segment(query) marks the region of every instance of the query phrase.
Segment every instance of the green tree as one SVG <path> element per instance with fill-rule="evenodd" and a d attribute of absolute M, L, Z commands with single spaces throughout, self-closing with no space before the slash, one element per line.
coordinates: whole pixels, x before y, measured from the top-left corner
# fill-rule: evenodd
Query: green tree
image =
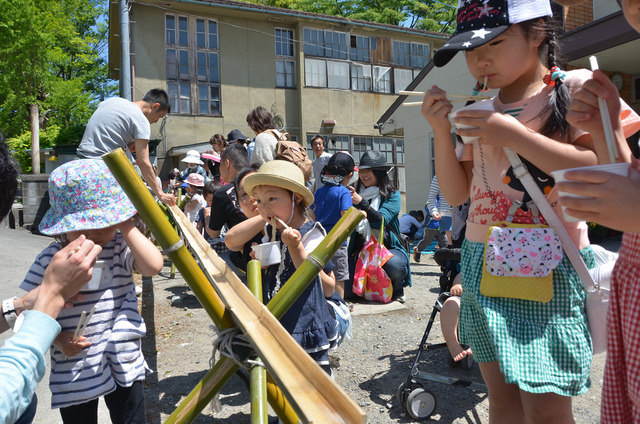
<path fill-rule="evenodd" d="M 113 84 L 107 80 L 106 61 L 101 55 L 106 45 L 106 25 L 99 21 L 106 11 L 106 0 L 0 0 L 0 92 L 0 131 L 10 139 L 16 137 L 24 139 L 23 134 L 30 132 L 30 110 L 32 105 L 37 105 L 41 130 L 46 130 L 49 125 L 58 127 L 57 133 L 66 128 L 85 124 L 101 98 L 113 92 Z M 56 137 L 45 136 L 45 140 L 51 140 Z M 16 146 L 25 144 L 16 142 Z"/>
<path fill-rule="evenodd" d="M 427 0 L 423 1 L 415 0 L 245 0 L 246 2 L 305 11 L 315 13 L 337 16 L 348 18 L 428 30 L 438 32 L 452 33 L 455 29 L 455 13 L 457 1 L 453 0 Z"/>

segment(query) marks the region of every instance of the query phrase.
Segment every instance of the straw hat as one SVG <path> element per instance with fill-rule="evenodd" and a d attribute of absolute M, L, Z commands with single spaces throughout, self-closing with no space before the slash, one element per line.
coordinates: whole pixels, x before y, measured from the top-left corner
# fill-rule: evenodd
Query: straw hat
<path fill-rule="evenodd" d="M 205 179 L 202 175 L 195 173 L 190 173 L 186 181 L 189 184 L 193 185 L 197 187 L 203 187 Z"/>
<path fill-rule="evenodd" d="M 203 163 L 201 159 L 200 158 L 200 153 L 196 150 L 189 150 L 185 158 L 181 160 L 182 162 L 189 163 L 196 163 L 202 165 Z"/>
<path fill-rule="evenodd" d="M 49 177 L 49 192 L 51 206 L 43 218 L 39 226 L 40 232 L 47 235 L 56 235 L 74 231 L 106 228 L 125 221 L 135 215 L 136 211 L 133 205 L 120 186 L 105 163 L 100 159 L 83 159 L 66 163 L 55 169 Z"/>
<path fill-rule="evenodd" d="M 250 196 L 254 196 L 254 188 L 261 185 L 267 185 L 279 187 L 300 194 L 303 198 L 304 205 L 309 207 L 314 201 L 314 196 L 307 188 L 304 183 L 304 176 L 300 168 L 291 162 L 280 160 L 275 160 L 264 163 L 259 169 L 258 172 L 247 176 L 244 183 L 245 190 Z"/>

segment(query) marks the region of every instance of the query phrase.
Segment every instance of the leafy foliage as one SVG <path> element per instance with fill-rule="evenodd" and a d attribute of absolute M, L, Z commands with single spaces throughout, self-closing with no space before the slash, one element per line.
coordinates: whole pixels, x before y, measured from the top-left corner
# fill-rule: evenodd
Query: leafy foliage
<path fill-rule="evenodd" d="M 30 138 L 30 105 L 37 104 L 39 109 L 42 147 L 50 147 L 50 143 L 62 129 L 84 126 L 97 105 L 97 101 L 112 94 L 116 85 L 107 80 L 107 64 L 103 54 L 107 41 L 107 26 L 101 19 L 106 13 L 107 0 L 0 0 L 0 93 L 0 130 L 8 139 L 17 138 L 10 142 L 21 159 L 26 154 L 19 149 L 25 147 L 24 139 Z"/>
<path fill-rule="evenodd" d="M 426 0 L 422 1 L 416 0 L 241 0 L 251 3 L 304 11 L 341 17 L 415 28 L 438 32 L 451 33 L 455 30 L 455 12 L 458 1 L 452 0 Z"/>

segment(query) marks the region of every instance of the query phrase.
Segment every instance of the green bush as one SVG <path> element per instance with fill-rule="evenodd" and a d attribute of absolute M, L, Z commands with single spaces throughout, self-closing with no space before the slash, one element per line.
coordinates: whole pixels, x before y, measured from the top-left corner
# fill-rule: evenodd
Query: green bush
<path fill-rule="evenodd" d="M 28 151 L 31 150 L 31 132 L 27 131 L 17 137 L 7 139 L 7 143 L 11 151 L 12 155 L 21 167 L 21 173 L 28 174 L 32 173 L 32 165 L 31 156 Z M 50 148 L 57 144 L 57 141 L 62 131 L 60 127 L 56 125 L 51 125 L 45 130 L 40 130 L 40 148 Z M 44 163 L 41 163 L 41 172 L 44 172 Z"/>

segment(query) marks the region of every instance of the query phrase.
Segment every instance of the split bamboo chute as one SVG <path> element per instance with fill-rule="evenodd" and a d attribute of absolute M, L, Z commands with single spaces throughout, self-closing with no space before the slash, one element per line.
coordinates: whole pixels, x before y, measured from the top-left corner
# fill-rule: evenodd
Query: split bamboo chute
<path fill-rule="evenodd" d="M 359 406 L 310 358 L 277 321 L 295 301 L 355 228 L 362 216 L 355 208 L 349 210 L 324 240 L 265 307 L 214 252 L 177 207 L 169 208 L 172 216 L 209 278 L 205 276 L 173 228 L 121 149 L 102 156 L 112 172 L 165 252 L 176 265 L 198 299 L 219 329 L 225 329 L 238 325 L 269 371 L 267 378 L 267 394 L 269 402 L 283 422 L 294 424 L 300 418 L 303 422 L 364 423 L 367 417 Z M 191 423 L 238 368 L 238 364 L 228 357 L 222 357 L 171 415 L 167 423 Z M 259 274 L 254 264 L 250 269 Z"/>

